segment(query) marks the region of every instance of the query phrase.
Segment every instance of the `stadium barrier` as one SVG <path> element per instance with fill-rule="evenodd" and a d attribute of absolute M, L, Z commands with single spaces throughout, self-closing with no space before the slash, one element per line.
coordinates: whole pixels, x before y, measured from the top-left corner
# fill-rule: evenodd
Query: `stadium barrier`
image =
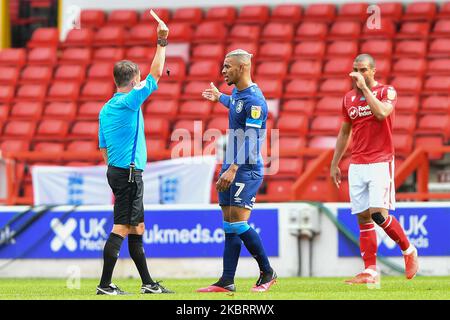
<path fill-rule="evenodd" d="M 82 278 L 96 278 L 101 275 L 102 249 L 112 226 L 112 206 L 77 206 L 39 207 L 16 206 L 12 207 L 0 207 L 0 277 L 38 277 L 67 278 L 74 269 Z M 256 204 L 250 222 L 261 236 L 272 264 L 281 277 L 306 276 L 349 276 L 361 271 L 363 266 L 357 245 L 358 231 L 356 218 L 351 216 L 348 204 L 338 203 L 318 203 L 292 202 L 280 203 Z M 144 247 L 148 256 L 150 269 L 156 278 L 198 278 L 219 276 L 222 267 L 223 235 L 221 212 L 217 205 L 146 205 L 146 229 L 144 235 Z M 421 275 L 448 275 L 450 268 L 450 243 L 447 238 L 450 233 L 450 202 L 426 203 L 400 203 L 394 214 L 404 227 L 407 235 L 419 250 Z M 402 272 L 403 260 L 400 249 L 379 229 L 379 263 L 384 273 L 396 275 Z M 128 254 L 127 245 L 125 241 L 115 272 L 115 277 L 139 277 L 136 269 Z M 237 277 L 255 277 L 258 273 L 257 264 L 244 248 L 237 272 Z"/>

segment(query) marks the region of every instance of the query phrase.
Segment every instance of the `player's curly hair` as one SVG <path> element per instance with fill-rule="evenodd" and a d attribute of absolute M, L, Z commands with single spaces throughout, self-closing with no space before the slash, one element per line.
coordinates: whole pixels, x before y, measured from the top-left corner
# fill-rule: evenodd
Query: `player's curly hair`
<path fill-rule="evenodd" d="M 114 73 L 114 80 L 117 87 L 123 87 L 127 86 L 130 82 L 139 72 L 139 68 L 137 64 L 131 61 L 127 60 L 122 60 L 118 62 L 114 65 L 113 75 Z"/>

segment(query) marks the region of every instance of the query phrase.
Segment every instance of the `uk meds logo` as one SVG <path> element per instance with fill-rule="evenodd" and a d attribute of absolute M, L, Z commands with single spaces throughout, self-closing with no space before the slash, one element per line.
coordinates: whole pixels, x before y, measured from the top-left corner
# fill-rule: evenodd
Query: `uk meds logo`
<path fill-rule="evenodd" d="M 66 247 L 69 251 L 73 252 L 78 248 L 77 243 L 75 239 L 72 235 L 75 230 L 77 226 L 77 221 L 73 218 L 68 219 L 64 224 L 57 218 L 51 219 L 50 226 L 55 234 L 55 236 L 51 242 L 50 247 L 53 252 L 58 252 L 61 248 Z"/>

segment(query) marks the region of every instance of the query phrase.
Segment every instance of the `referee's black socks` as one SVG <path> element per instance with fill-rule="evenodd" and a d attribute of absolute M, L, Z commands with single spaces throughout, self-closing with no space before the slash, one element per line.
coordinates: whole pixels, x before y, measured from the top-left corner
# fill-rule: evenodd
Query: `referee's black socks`
<path fill-rule="evenodd" d="M 139 273 L 142 280 L 142 284 L 152 284 L 154 283 L 150 275 L 148 270 L 147 265 L 145 254 L 143 246 L 143 239 L 142 235 L 132 234 L 128 234 L 128 244 L 130 256 L 134 262 L 137 268 Z"/>
<path fill-rule="evenodd" d="M 100 283 L 99 287 L 105 288 L 109 286 L 111 282 L 113 272 L 116 262 L 118 258 L 121 246 L 124 239 L 123 237 L 119 235 L 114 233 L 110 233 L 109 237 L 106 242 L 103 253 L 103 257 L 104 261 L 102 274 Z"/>

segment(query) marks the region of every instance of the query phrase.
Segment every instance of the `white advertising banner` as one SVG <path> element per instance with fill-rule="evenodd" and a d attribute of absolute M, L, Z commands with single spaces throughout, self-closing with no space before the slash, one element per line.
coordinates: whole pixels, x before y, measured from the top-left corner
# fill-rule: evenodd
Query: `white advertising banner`
<path fill-rule="evenodd" d="M 144 186 L 144 204 L 203 204 L 210 203 L 210 192 L 217 159 L 213 156 L 201 157 L 181 158 L 148 163 L 143 174 Z M 113 195 L 106 178 L 107 166 L 72 167 L 64 166 L 34 166 L 32 170 L 34 205 L 59 205 L 63 204 L 82 205 L 100 205 L 113 203 Z"/>

